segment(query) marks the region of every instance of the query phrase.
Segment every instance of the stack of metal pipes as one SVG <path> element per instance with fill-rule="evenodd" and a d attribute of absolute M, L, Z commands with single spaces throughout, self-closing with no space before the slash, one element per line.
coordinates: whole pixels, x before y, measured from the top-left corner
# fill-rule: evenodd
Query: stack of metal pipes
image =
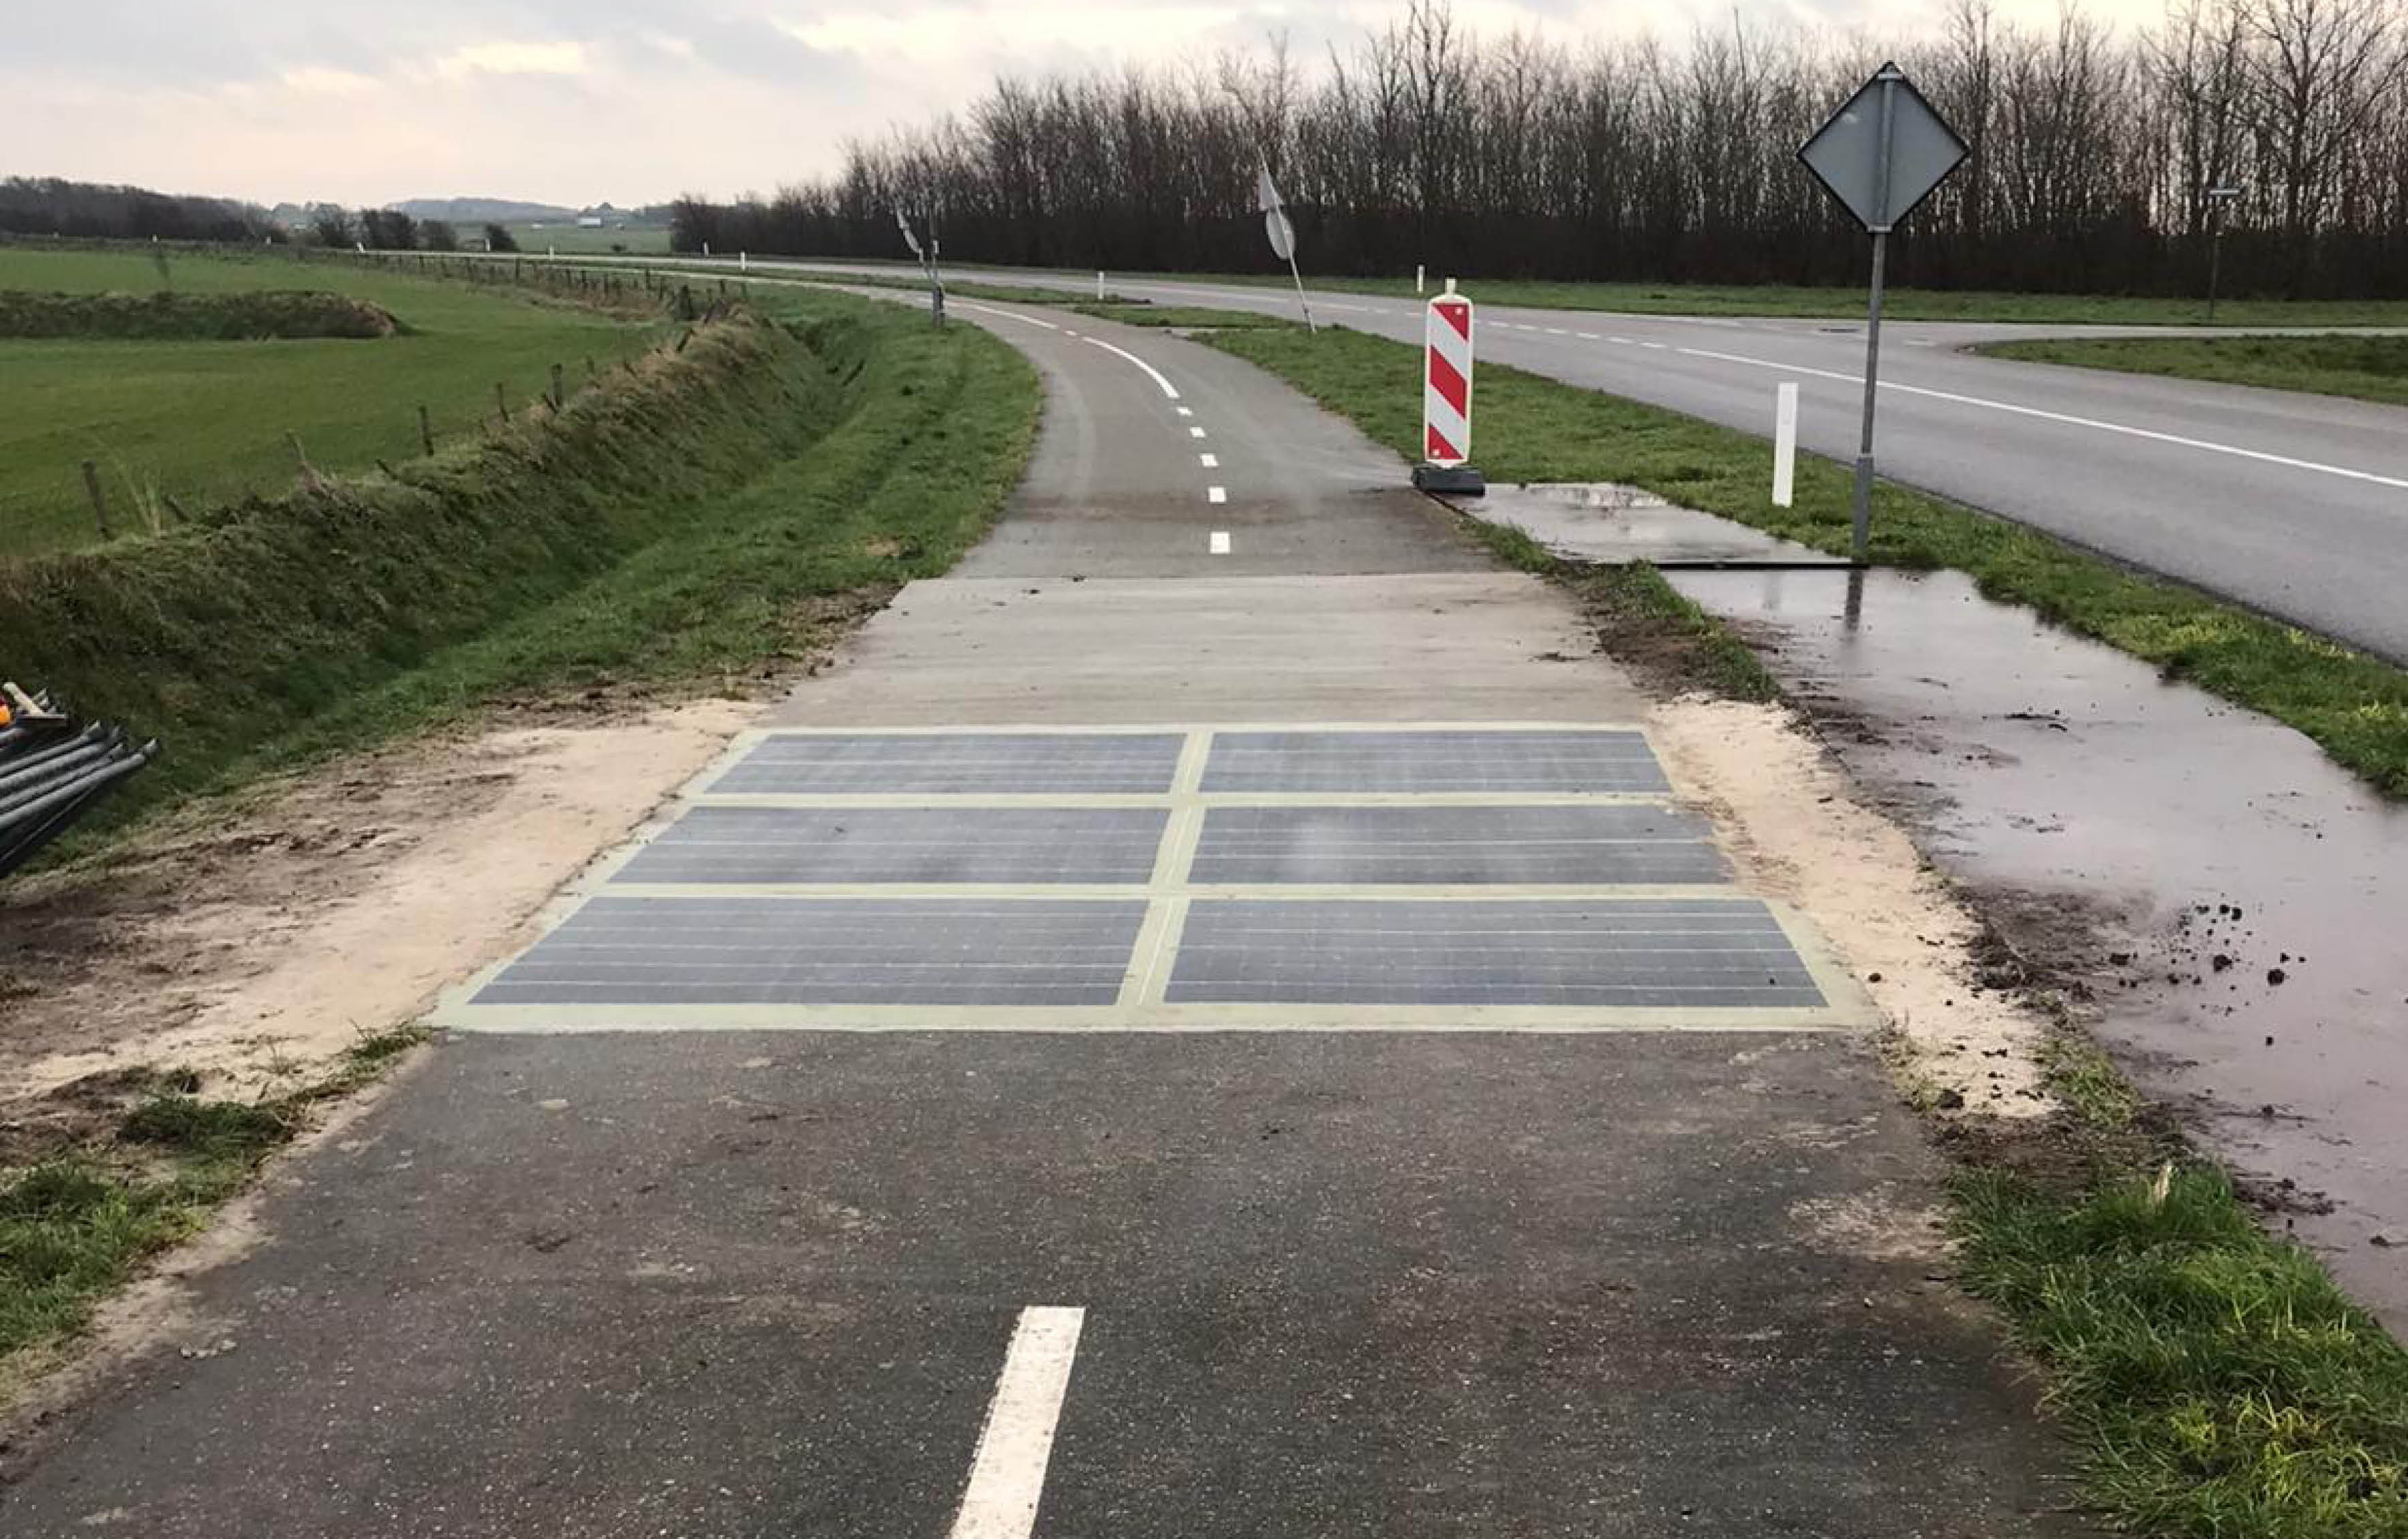
<path fill-rule="evenodd" d="M 137 744 L 122 727 L 101 723 L 80 724 L 55 707 L 48 695 L 28 694 L 12 683 L 0 683 L 0 878 L 22 867 L 124 780 L 158 755 L 156 741 Z"/>

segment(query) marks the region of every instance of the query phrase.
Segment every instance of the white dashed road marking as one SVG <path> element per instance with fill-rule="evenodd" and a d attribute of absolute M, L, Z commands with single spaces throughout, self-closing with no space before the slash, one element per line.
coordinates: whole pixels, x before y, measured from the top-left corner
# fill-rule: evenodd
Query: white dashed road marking
<path fill-rule="evenodd" d="M 1191 425 L 1188 430 L 1191 437 L 1195 439 L 1201 439 L 1207 437 L 1207 430 L 1201 426 L 1196 425 Z"/>
<path fill-rule="evenodd" d="M 1217 468 L 1219 465 L 1217 457 L 1214 453 L 1205 453 L 1198 455 L 1201 466 L 1206 468 Z"/>
<path fill-rule="evenodd" d="M 1208 488 L 1208 502 L 1216 505 L 1225 504 L 1227 499 L 1226 488 L 1219 485 L 1214 485 Z"/>
<path fill-rule="evenodd" d="M 959 1511 L 951 1531 L 952 1539 L 1026 1539 L 1032 1531 L 1083 1322 L 1083 1309 L 1069 1307 L 1032 1307 L 1023 1311 L 1008 1348 Z"/>
<path fill-rule="evenodd" d="M 1210 554 L 1226 555 L 1231 553 L 1231 539 L 1229 532 L 1225 530 L 1215 530 L 1211 532 L 1209 542 Z"/>

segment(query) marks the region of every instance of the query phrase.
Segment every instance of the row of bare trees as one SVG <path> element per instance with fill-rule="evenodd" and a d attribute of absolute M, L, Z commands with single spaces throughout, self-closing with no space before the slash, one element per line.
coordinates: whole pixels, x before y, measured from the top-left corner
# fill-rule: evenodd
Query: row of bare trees
<path fill-rule="evenodd" d="M 1417 264 L 1469 276 L 1704 281 L 1842 281 L 1860 277 L 1864 246 L 1793 158 L 1796 146 L 1886 56 L 1894 56 L 1974 147 L 1973 160 L 1912 221 L 1894 258 L 1905 281 L 1934 286 L 2153 293 L 2195 291 L 2216 220 L 2226 224 L 2225 280 L 2231 290 L 2328 296 L 2408 294 L 2408 0 L 2176 0 L 2160 24 L 2123 36 L 2074 7 L 2038 31 L 1997 21 L 1985 0 L 1956 0 L 1935 34 L 1896 45 L 1735 26 L 1699 31 L 1681 47 L 1638 37 L 1570 50 L 1524 36 L 1475 37 L 1437 0 L 1416 0 L 1409 14 L 1351 50 L 1301 65 L 1282 44 L 1179 67 L 998 83 L 962 113 L 878 142 L 853 144 L 836 177 L 728 205 L 684 198 L 673 209 L 680 250 L 899 256 L 895 207 L 935 217 L 953 259 L 1129 270 L 1226 269 L 1269 266 L 1252 196 L 1258 156 L 1278 174 L 1313 267 L 1338 273 L 1398 273 Z M 2219 211 L 2208 190 L 2229 183 L 2244 191 Z"/>

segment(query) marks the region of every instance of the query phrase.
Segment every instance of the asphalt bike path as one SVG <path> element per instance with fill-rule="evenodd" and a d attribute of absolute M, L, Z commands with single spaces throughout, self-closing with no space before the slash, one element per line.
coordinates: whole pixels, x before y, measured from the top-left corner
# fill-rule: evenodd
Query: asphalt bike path
<path fill-rule="evenodd" d="M 916 584 L 555 908 L 542 941 L 449 998 L 430 1059 L 368 1114 L 280 1172 L 247 1253 L 197 1281 L 198 1342 L 132 1363 L 0 1488 L 0 1532 L 15 1534 L 1264 1536 L 1820 1534 L 1863 1539 L 2066 1533 L 2064 1488 L 2023 1377 L 1928 1244 L 1936 1161 L 1872 1054 L 1869 1008 L 1802 915 L 1743 890 L 1710 820 L 1670 797 L 1636 694 L 1547 584 L 1494 568 L 1377 448 L 1247 366 L 1180 339 L 1014 307 L 959 305 L 1039 362 L 1050 404 L 1029 479 L 993 537 L 947 579 Z"/>

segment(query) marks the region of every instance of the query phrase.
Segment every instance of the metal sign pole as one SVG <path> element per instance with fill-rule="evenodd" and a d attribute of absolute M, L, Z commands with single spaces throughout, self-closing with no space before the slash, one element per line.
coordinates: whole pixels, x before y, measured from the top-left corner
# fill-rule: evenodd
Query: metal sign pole
<path fill-rule="evenodd" d="M 1874 474 L 1874 442 L 1880 334 L 1885 289 L 1886 243 L 1891 225 L 1885 222 L 1871 229 L 1872 255 L 1866 365 L 1864 375 L 1860 450 L 1856 464 L 1853 507 L 1852 557 L 1861 563 L 1868 555 L 1871 492 Z M 1874 196 L 1875 207 L 1886 209 L 1888 204 L 1898 73 L 1891 67 L 1882 73 Z"/>
<path fill-rule="evenodd" d="M 1297 265 L 1293 243 L 1291 238 L 1288 259 L 1299 301 L 1299 306 L 1310 334 L 1317 334 L 1317 328 L 1312 321 Z"/>

